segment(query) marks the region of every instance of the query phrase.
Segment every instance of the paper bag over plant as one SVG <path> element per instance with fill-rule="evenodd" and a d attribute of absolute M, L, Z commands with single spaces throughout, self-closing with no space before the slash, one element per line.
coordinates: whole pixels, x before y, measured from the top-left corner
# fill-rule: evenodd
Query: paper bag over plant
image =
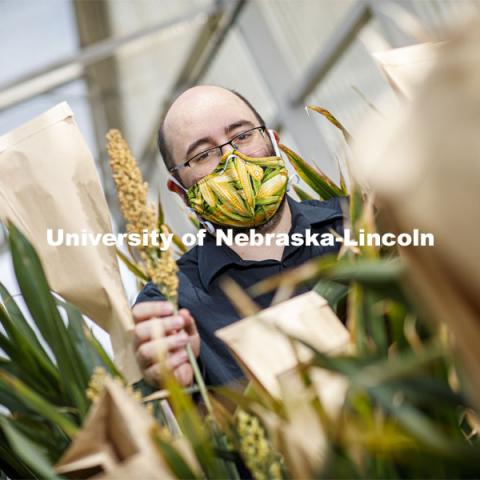
<path fill-rule="evenodd" d="M 166 480 L 175 478 L 169 469 L 154 441 L 154 430 L 159 427 L 152 416 L 121 386 L 108 379 L 103 395 L 94 405 L 82 429 L 57 464 L 56 472 L 68 478 L 89 478 L 95 475 L 103 474 L 102 478 L 146 478 Z M 172 443 L 186 454 L 192 456 L 183 439 L 179 438 Z M 192 467 L 198 468 L 197 464 Z"/>
<path fill-rule="evenodd" d="M 349 333 L 327 304 L 326 300 L 314 292 L 309 292 L 266 309 L 257 314 L 246 318 L 221 329 L 216 332 L 217 336 L 223 340 L 238 360 L 243 368 L 271 394 L 278 397 L 280 392 L 279 376 L 296 367 L 298 363 L 296 354 L 286 334 L 303 340 L 324 353 L 339 353 L 347 347 L 349 340 Z M 296 341 L 296 348 L 301 362 L 307 362 L 312 356 L 312 350 Z"/>
<path fill-rule="evenodd" d="M 96 246 L 49 246 L 47 240 L 47 229 L 62 229 L 67 232 L 80 234 L 84 230 L 94 234 L 111 232 L 111 222 L 107 205 L 92 157 L 78 128 L 69 105 L 65 101 L 27 123 L 0 137 L 0 219 L 10 219 L 25 233 L 35 246 L 40 256 L 52 289 L 110 333 L 117 364 L 129 380 L 136 380 L 139 376 L 128 333 L 133 324 L 120 276 L 114 247 L 109 247 L 100 243 Z"/>
<path fill-rule="evenodd" d="M 365 130 L 357 133 L 356 157 L 353 165 L 357 178 L 373 188 L 384 216 L 393 231 L 400 232 L 415 228 L 434 234 L 435 246 L 430 248 L 406 248 L 402 252 L 409 262 L 411 290 L 429 307 L 431 319 L 445 322 L 460 355 L 471 374 L 473 396 L 479 405 L 480 371 L 480 298 L 478 294 L 480 279 L 480 264 L 478 249 L 480 242 L 479 210 L 480 202 L 480 88 L 480 18 L 460 30 L 443 45 L 429 74 L 415 90 L 412 100 L 395 120 L 387 122 L 383 119 L 366 123 Z"/>
<path fill-rule="evenodd" d="M 401 95 L 410 99 L 415 89 L 425 78 L 433 66 L 441 47 L 442 43 L 423 43 L 376 53 L 372 54 L 394 90 Z"/>

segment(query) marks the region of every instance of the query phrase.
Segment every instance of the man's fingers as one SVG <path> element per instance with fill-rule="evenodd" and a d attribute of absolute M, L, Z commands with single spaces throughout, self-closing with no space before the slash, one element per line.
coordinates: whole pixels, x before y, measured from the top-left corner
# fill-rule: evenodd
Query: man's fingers
<path fill-rule="evenodd" d="M 181 366 L 183 364 L 187 362 L 188 362 L 188 356 L 186 351 L 184 347 L 181 349 L 177 350 L 173 353 L 169 354 L 167 358 L 167 366 L 170 370 L 174 370 Z"/>
<path fill-rule="evenodd" d="M 160 318 L 153 318 L 149 320 L 146 320 L 136 325 L 134 330 L 135 338 L 135 345 L 137 346 L 147 341 L 153 340 L 159 337 L 164 337 L 184 328 L 185 324 L 184 316 L 178 315 Z"/>
<path fill-rule="evenodd" d="M 192 335 L 197 333 L 197 329 L 193 318 L 188 309 L 183 308 L 178 311 L 178 313 L 184 320 L 184 327 L 189 334 Z"/>
<path fill-rule="evenodd" d="M 144 378 L 146 382 L 157 387 L 161 386 L 160 385 L 161 377 L 161 370 L 160 365 L 157 363 L 144 370 Z"/>
<path fill-rule="evenodd" d="M 168 352 L 174 352 L 173 355 L 180 349 L 185 350 L 185 346 L 189 343 L 189 336 L 184 332 L 180 332 L 179 334 L 173 335 L 159 339 L 149 341 L 141 344 L 136 351 L 136 355 L 139 366 L 144 369 L 159 361 L 160 356 Z M 167 356 L 167 365 L 170 368 L 176 368 L 169 366 Z"/>
<path fill-rule="evenodd" d="M 189 386 L 192 382 L 193 378 L 193 372 L 191 367 L 189 363 L 185 362 L 173 370 L 173 373 L 177 380 L 181 385 L 185 387 Z M 144 371 L 144 378 L 146 382 L 157 387 L 161 387 L 162 372 L 160 364 L 156 363 Z"/>
<path fill-rule="evenodd" d="M 194 319 L 190 313 L 187 309 L 180 309 L 178 313 L 184 318 L 185 324 L 184 329 L 185 327 L 186 332 L 190 335 L 190 339 L 193 351 L 196 357 L 200 352 L 200 339 L 196 325 Z"/>
<path fill-rule="evenodd" d="M 191 385 L 193 380 L 193 371 L 190 363 L 184 363 L 174 370 L 174 375 L 181 386 L 187 387 Z"/>
<path fill-rule="evenodd" d="M 172 303 L 164 301 L 155 301 L 153 302 L 143 302 L 138 304 L 134 306 L 132 310 L 133 316 L 135 323 L 142 322 L 149 319 L 153 317 L 162 317 L 173 314 L 173 308 Z"/>

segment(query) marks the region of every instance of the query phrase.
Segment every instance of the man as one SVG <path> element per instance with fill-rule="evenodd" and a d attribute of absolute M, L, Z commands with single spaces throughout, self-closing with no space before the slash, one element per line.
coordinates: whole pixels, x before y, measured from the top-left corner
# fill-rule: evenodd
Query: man
<path fill-rule="evenodd" d="M 158 385 L 160 381 L 160 369 L 155 359 L 159 348 L 168 351 L 167 363 L 181 384 L 188 387 L 193 379 L 193 372 L 187 358 L 186 346 L 189 342 L 199 360 L 207 385 L 227 384 L 242 377 L 242 372 L 223 344 L 215 335 L 215 331 L 240 319 L 218 284 L 223 275 L 228 275 L 244 289 L 269 276 L 299 265 L 313 257 L 338 251 L 338 247 L 275 245 L 268 246 L 216 245 L 214 235 L 207 235 L 203 245 L 197 245 L 179 259 L 179 314 L 172 315 L 172 306 L 164 301 L 154 285 L 148 284 L 139 295 L 133 313 L 136 324 L 135 345 L 138 362 L 148 383 Z M 203 178 L 212 173 L 222 159 L 222 155 L 236 147 L 241 152 L 252 157 L 264 157 L 275 156 L 275 142 L 279 140 L 278 133 L 274 131 L 275 139 L 269 136 L 263 120 L 256 110 L 238 93 L 220 87 L 204 85 L 191 88 L 180 95 L 168 110 L 159 134 L 159 147 L 167 168 L 174 177 L 168 181 L 168 188 L 179 195 L 188 204 L 187 192 Z M 297 202 L 286 194 L 272 217 L 254 229 L 262 233 L 303 233 L 307 229 L 320 233 L 333 229 L 342 234 L 343 217 L 339 200 Z M 273 298 L 271 293 L 254 299 L 263 307 L 267 307 Z M 209 223 L 216 229 L 227 229 L 223 221 Z M 155 329 L 164 333 L 161 339 L 153 335 Z M 308 287 L 297 289 L 296 294 L 306 292 Z M 234 232 L 249 230 L 237 226 Z"/>

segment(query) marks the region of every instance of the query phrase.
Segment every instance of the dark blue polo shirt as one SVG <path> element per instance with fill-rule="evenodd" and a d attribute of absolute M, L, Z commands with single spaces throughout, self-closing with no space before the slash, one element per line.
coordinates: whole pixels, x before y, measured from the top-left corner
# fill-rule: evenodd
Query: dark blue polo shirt
<path fill-rule="evenodd" d="M 215 331 L 238 320 L 239 316 L 219 286 L 219 280 L 224 275 L 228 275 L 243 288 L 246 289 L 261 280 L 288 269 L 298 266 L 312 258 L 338 251 L 339 245 L 325 247 L 316 245 L 286 246 L 281 260 L 268 259 L 260 261 L 244 260 L 227 245 L 217 245 L 214 237 L 207 235 L 202 246 L 195 246 L 181 257 L 177 262 L 179 269 L 179 307 L 188 309 L 196 321 L 201 340 L 200 362 L 207 384 L 212 385 L 226 384 L 243 377 L 243 373 L 221 340 L 215 336 Z M 343 215 L 340 203 L 347 199 L 336 198 L 326 201 L 313 200 L 298 202 L 287 195 L 287 199 L 292 215 L 292 227 L 290 233 L 304 233 L 308 228 L 314 233 L 326 233 L 332 229 L 343 235 Z M 149 283 L 141 291 L 136 302 L 163 300 L 162 295 L 153 284 Z M 270 305 L 274 291 L 254 299 L 263 309 Z M 308 291 L 310 286 L 302 286 L 295 291 L 295 295 Z"/>

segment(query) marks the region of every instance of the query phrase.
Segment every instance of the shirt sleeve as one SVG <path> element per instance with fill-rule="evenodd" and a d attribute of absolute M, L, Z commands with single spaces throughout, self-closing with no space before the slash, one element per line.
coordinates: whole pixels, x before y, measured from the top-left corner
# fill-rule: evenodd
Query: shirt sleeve
<path fill-rule="evenodd" d="M 153 283 L 147 283 L 138 295 L 134 305 L 145 302 L 152 301 L 165 301 L 166 298 Z"/>

